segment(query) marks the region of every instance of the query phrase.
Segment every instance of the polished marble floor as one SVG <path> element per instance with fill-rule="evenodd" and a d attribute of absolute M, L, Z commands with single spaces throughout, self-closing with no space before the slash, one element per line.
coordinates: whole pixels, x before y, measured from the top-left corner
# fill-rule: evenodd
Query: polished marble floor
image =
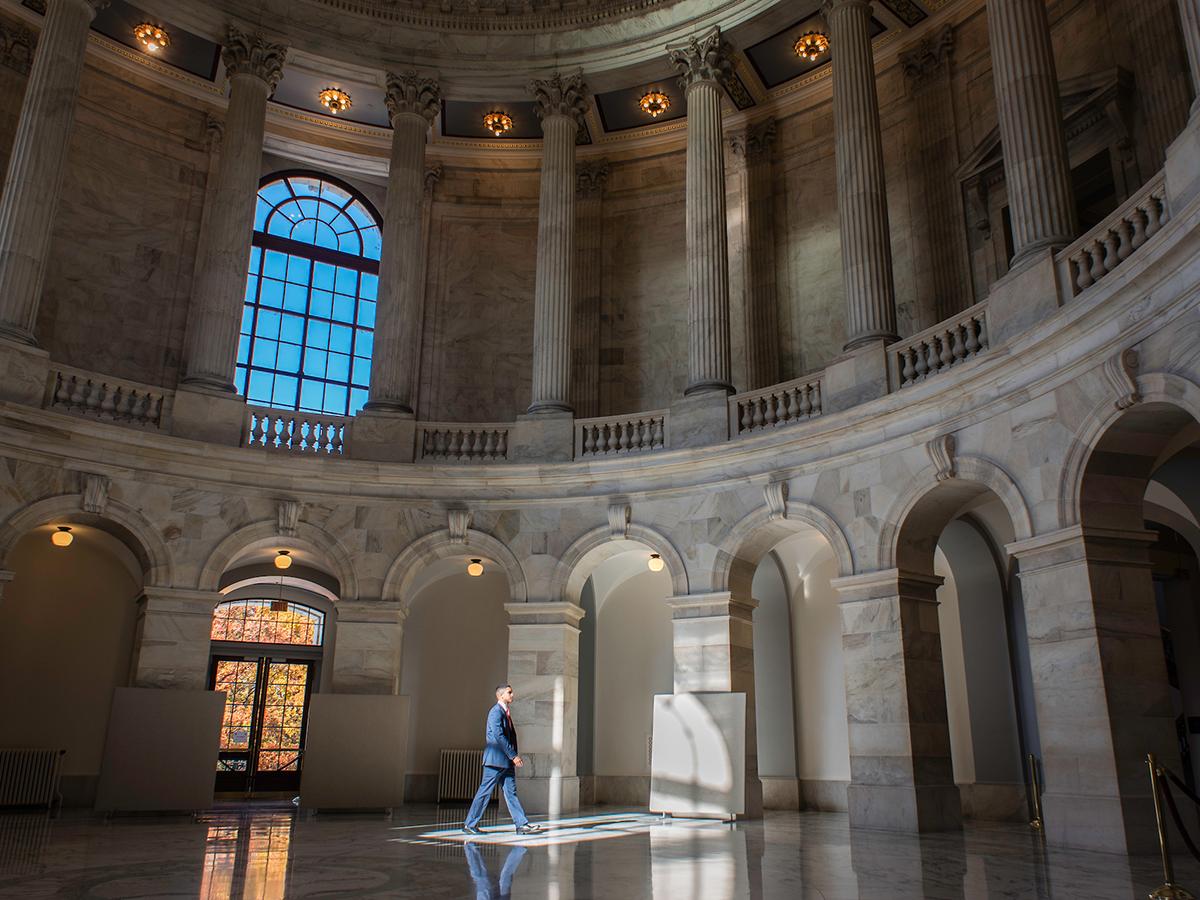
<path fill-rule="evenodd" d="M 227 807 L 197 817 L 104 819 L 68 815 L 52 820 L 37 814 L 0 816 L 0 898 L 183 898 L 382 897 L 571 900 L 594 898 L 673 900 L 732 900 L 736 898 L 895 898 L 1088 898 L 1144 898 L 1159 882 L 1155 860 L 1045 849 L 1025 827 L 971 824 L 964 833 L 911 837 L 849 830 L 844 814 L 769 813 L 763 821 L 731 826 L 714 822 L 671 820 L 608 808 L 549 823 L 547 834 L 521 838 L 493 815 L 484 821 L 486 836 L 467 842 L 457 828 L 463 811 L 414 806 L 392 816 L 302 816 L 286 808 Z M 1181 863 L 1178 880 L 1200 894 L 1200 867 Z"/>

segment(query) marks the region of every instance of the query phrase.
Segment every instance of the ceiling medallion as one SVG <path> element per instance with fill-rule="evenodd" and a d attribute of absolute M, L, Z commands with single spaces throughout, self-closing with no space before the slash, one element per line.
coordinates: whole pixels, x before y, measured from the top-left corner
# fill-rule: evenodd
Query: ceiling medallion
<path fill-rule="evenodd" d="M 651 90 L 640 98 L 639 103 L 640 108 L 652 118 L 656 118 L 660 115 L 668 110 L 670 106 L 670 98 L 664 93 L 657 90 Z"/>
<path fill-rule="evenodd" d="M 483 118 L 483 124 L 486 129 L 492 133 L 494 137 L 501 137 L 513 129 L 513 119 L 507 114 L 502 111 L 497 110 L 487 113 Z"/>
<path fill-rule="evenodd" d="M 149 23 L 141 23 L 136 26 L 133 31 L 135 37 L 147 52 L 155 53 L 170 46 L 170 36 L 163 28 Z"/>
<path fill-rule="evenodd" d="M 797 56 L 808 62 L 814 62 L 829 51 L 829 38 L 822 32 L 808 32 L 797 39 L 793 47 Z"/>
<path fill-rule="evenodd" d="M 350 95 L 346 92 L 333 87 L 329 87 L 318 92 L 318 101 L 332 114 L 346 111 L 353 105 Z"/>

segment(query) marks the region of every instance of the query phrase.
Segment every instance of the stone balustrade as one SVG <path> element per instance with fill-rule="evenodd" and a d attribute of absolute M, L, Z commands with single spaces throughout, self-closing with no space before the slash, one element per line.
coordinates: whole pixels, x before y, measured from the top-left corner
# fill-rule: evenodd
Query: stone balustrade
<path fill-rule="evenodd" d="M 449 423 L 418 423 L 416 435 L 416 458 L 439 461 L 472 462 L 507 461 L 510 425 L 505 423 L 461 424 Z"/>
<path fill-rule="evenodd" d="M 50 369 L 44 406 L 118 423 L 158 429 L 163 428 L 171 394 L 152 386 L 60 366 Z"/>
<path fill-rule="evenodd" d="M 731 436 L 763 429 L 790 424 L 819 416 L 822 412 L 821 389 L 822 373 L 815 373 L 765 388 L 733 395 L 729 399 L 729 429 Z"/>
<path fill-rule="evenodd" d="M 247 406 L 246 423 L 243 440 L 244 446 L 298 454 L 307 454 L 327 456 L 343 456 L 353 421 L 345 417 Z"/>
<path fill-rule="evenodd" d="M 1160 173 L 1101 223 L 1056 255 L 1060 289 L 1064 302 L 1078 295 L 1113 271 L 1166 224 L 1170 217 L 1166 197 L 1164 175 Z"/>
<path fill-rule="evenodd" d="M 664 409 L 624 415 L 579 419 L 575 421 L 575 458 L 580 459 L 662 450 L 668 446 L 669 411 Z"/>
<path fill-rule="evenodd" d="M 888 346 L 888 357 L 891 370 L 891 383 L 901 388 L 922 382 L 927 378 L 974 357 L 989 348 L 986 320 L 986 300 L 942 322 L 911 337 Z"/>

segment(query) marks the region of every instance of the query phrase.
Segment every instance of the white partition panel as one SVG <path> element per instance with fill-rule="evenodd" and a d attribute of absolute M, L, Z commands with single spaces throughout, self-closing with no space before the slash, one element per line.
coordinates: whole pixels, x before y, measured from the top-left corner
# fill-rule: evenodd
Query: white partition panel
<path fill-rule="evenodd" d="M 746 697 L 744 693 L 718 692 L 700 692 L 654 696 L 654 706 L 650 811 L 663 813 L 729 818 L 745 812 L 745 745 Z"/>
<path fill-rule="evenodd" d="M 207 809 L 212 805 L 220 729 L 225 701 L 224 692 L 117 687 L 114 694 L 96 800 L 97 811 L 167 811 Z"/>
<path fill-rule="evenodd" d="M 300 792 L 301 806 L 307 809 L 367 809 L 396 807 L 403 804 L 409 701 L 408 696 L 322 693 L 311 697 Z"/>

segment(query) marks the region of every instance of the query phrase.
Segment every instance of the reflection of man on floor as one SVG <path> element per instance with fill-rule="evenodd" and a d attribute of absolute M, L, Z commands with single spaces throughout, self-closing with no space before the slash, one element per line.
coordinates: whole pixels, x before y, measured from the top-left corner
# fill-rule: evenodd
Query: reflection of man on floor
<path fill-rule="evenodd" d="M 467 842 L 464 846 L 470 873 L 476 889 L 476 900 L 509 900 L 511 893 L 513 878 L 527 850 L 522 846 L 514 846 L 509 852 L 502 867 L 497 884 L 493 885 L 484 859 L 478 847 L 473 842 Z"/>
<path fill-rule="evenodd" d="M 530 824 L 517 797 L 515 769 L 525 764 L 519 754 L 517 737 L 509 709 L 515 695 L 510 684 L 501 684 L 495 690 L 497 702 L 490 710 L 487 718 L 482 780 L 473 801 L 462 830 L 469 834 L 483 834 L 478 826 L 496 783 L 500 782 L 507 807 L 519 834 L 536 834 L 542 830 L 539 826 Z"/>

